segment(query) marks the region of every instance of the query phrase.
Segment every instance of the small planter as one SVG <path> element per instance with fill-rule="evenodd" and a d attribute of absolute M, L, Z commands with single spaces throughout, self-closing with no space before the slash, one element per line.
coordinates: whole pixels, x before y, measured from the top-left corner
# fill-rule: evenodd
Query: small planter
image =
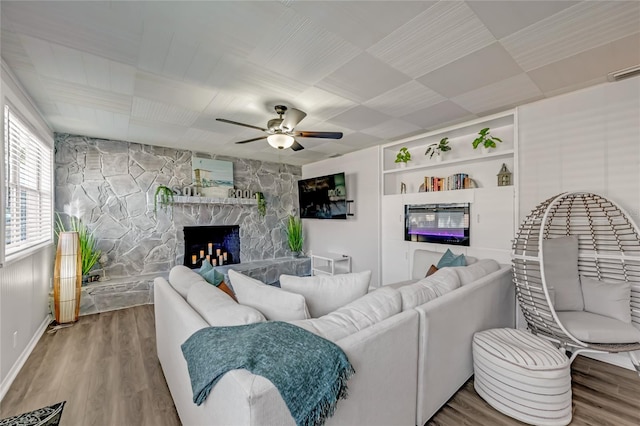
<path fill-rule="evenodd" d="M 405 168 L 407 167 L 407 163 L 405 162 L 400 162 L 398 163 L 397 163 L 399 168 Z"/>

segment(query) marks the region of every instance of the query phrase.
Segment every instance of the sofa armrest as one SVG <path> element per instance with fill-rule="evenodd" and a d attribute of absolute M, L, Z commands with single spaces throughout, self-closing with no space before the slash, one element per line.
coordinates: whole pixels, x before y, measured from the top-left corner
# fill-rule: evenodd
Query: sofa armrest
<path fill-rule="evenodd" d="M 474 332 L 501 327 L 515 327 L 515 293 L 510 266 L 503 266 L 501 269 L 478 280 L 415 308 L 420 315 L 418 377 L 418 403 L 416 424 L 422 425 L 460 388 L 473 373 L 472 348 L 472 340 Z"/>

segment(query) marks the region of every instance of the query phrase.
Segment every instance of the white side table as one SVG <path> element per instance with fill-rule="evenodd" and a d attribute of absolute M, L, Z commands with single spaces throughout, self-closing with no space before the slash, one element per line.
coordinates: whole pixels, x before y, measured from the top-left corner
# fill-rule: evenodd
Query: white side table
<path fill-rule="evenodd" d="M 310 254 L 311 260 L 311 265 L 312 275 L 331 275 L 349 273 L 351 272 L 351 256 L 341 254 L 324 252 Z"/>

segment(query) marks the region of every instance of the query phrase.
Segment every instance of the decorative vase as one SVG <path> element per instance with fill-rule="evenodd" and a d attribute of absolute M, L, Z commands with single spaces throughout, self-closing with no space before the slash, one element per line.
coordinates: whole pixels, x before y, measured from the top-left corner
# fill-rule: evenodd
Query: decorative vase
<path fill-rule="evenodd" d="M 399 168 L 406 168 L 407 164 L 406 162 L 399 162 L 398 165 L 399 163 Z"/>
<path fill-rule="evenodd" d="M 484 147 L 483 145 L 482 150 L 483 154 L 485 154 L 485 155 L 490 153 L 493 152 L 494 148 L 490 147 Z"/>
<path fill-rule="evenodd" d="M 82 277 L 82 265 L 79 238 L 78 232 L 62 232 L 59 234 L 54 271 L 54 295 L 55 317 L 57 323 L 61 324 L 77 321 L 79 314 Z"/>
<path fill-rule="evenodd" d="M 444 154 L 440 152 L 438 152 L 435 159 L 436 162 L 439 163 L 443 161 Z"/>

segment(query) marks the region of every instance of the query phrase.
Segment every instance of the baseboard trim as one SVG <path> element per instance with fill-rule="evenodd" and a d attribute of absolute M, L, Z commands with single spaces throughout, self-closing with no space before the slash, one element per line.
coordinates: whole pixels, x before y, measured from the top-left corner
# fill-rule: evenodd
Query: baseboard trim
<path fill-rule="evenodd" d="M 635 371 L 635 369 L 632 364 L 629 355 L 626 353 L 598 353 L 584 352 L 579 355 L 600 361 L 620 367 Z"/>
<path fill-rule="evenodd" d="M 0 401 L 2 401 L 16 377 L 26 362 L 39 340 L 46 330 L 52 320 L 51 315 L 47 315 L 25 348 L 0 385 Z"/>

